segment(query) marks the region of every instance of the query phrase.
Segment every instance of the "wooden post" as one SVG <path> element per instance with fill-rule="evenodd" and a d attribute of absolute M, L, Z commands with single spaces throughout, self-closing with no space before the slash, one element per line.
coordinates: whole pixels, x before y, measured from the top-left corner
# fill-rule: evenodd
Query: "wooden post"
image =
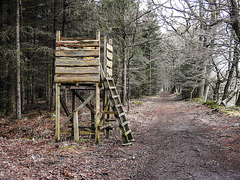
<path fill-rule="evenodd" d="M 99 28 L 96 32 L 96 40 L 100 40 L 100 31 Z"/>
<path fill-rule="evenodd" d="M 107 50 L 107 38 L 108 37 L 104 36 L 104 53 L 103 64 L 103 68 L 102 66 L 104 74 L 106 77 L 107 67 L 107 58 L 106 60 L 107 56 L 106 58 Z M 105 106 L 106 106 L 107 98 L 106 99 L 107 95 L 107 91 L 105 87 L 104 89 L 103 100 L 103 111 Z M 106 120 L 106 116 L 105 114 L 101 115 L 103 116 L 103 125 L 105 125 Z M 104 130 L 105 134 L 106 137 L 106 130 Z"/>
<path fill-rule="evenodd" d="M 56 41 L 60 41 L 60 37 L 61 37 L 60 31 L 56 31 Z"/>
<path fill-rule="evenodd" d="M 108 37 L 104 36 L 104 57 L 103 68 L 105 76 L 107 75 L 107 38 Z"/>
<path fill-rule="evenodd" d="M 78 111 L 75 111 L 74 109 L 73 116 L 73 120 L 74 134 L 74 140 L 77 142 L 79 142 L 79 132 L 78 117 Z"/>
<path fill-rule="evenodd" d="M 92 111 L 91 113 L 91 128 L 94 129 L 95 125 L 95 115 Z M 91 138 L 95 138 L 95 134 L 93 134 L 92 133 Z"/>
<path fill-rule="evenodd" d="M 96 105 L 95 120 L 95 143 L 98 144 L 100 142 L 99 131 L 100 115 L 100 92 L 99 83 L 96 83 Z"/>
<path fill-rule="evenodd" d="M 72 115 L 76 107 L 76 98 L 74 97 L 76 97 L 74 93 L 75 90 L 72 90 Z M 72 133 L 71 134 L 73 138 L 74 136 L 74 132 L 73 121 L 73 117 L 70 121 L 72 125 Z"/>
<path fill-rule="evenodd" d="M 104 91 L 103 104 L 103 108 L 107 110 L 109 109 L 108 102 L 108 98 L 107 100 L 108 96 L 108 91 L 105 87 Z M 107 138 L 109 138 L 109 129 L 105 129 L 104 131 L 106 139 Z M 104 114 L 103 115 L 103 124 L 105 125 L 106 124 L 106 120 L 108 117 L 108 115 Z"/>
<path fill-rule="evenodd" d="M 60 141 L 60 88 L 61 88 L 59 83 L 56 83 L 56 115 L 55 130 L 55 139 L 57 142 Z"/>
<path fill-rule="evenodd" d="M 95 142 L 97 145 L 100 141 L 99 125 L 100 121 L 100 92 L 99 83 L 94 84 L 96 85 L 96 105 L 95 120 Z M 100 32 L 99 28 L 96 32 L 96 40 L 99 40 L 99 58 L 100 56 L 100 46 L 101 48 L 100 41 Z M 100 64 L 100 57 L 99 59 L 99 66 Z M 100 66 L 99 69 L 100 71 Z M 99 74 L 100 76 L 100 73 Z"/>
<path fill-rule="evenodd" d="M 72 101 L 72 105 L 73 117 L 73 131 L 74 139 L 77 143 L 79 140 L 79 132 L 78 117 L 78 111 L 74 109 L 76 109 L 76 102 L 75 95 L 73 92 L 72 96 L 73 94 L 72 99 L 73 97 Z"/>
<path fill-rule="evenodd" d="M 100 32 L 99 28 L 96 32 L 96 40 L 98 40 L 99 42 L 99 46 L 98 47 L 99 51 L 98 55 L 99 57 L 99 61 L 98 62 L 99 66 L 98 69 L 99 67 L 99 72 L 100 72 L 100 68 L 101 60 L 100 62 L 101 57 L 100 59 L 101 55 L 101 49 L 100 51 L 101 47 L 100 41 L 101 42 L 100 39 L 101 38 L 100 36 Z M 99 74 L 100 77 L 100 73 Z M 100 79 L 100 78 L 99 77 L 99 79 Z"/>
<path fill-rule="evenodd" d="M 55 130 L 55 139 L 57 142 L 60 141 L 60 105 L 61 107 L 60 100 L 60 93 L 61 85 L 60 83 L 56 83 L 56 115 Z M 60 41 L 60 31 L 57 31 L 56 34 L 56 41 Z"/>

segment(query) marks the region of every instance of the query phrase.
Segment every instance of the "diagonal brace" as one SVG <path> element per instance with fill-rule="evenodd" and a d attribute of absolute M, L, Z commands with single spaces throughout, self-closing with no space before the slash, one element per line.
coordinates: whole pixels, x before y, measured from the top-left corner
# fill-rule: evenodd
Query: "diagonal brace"
<path fill-rule="evenodd" d="M 95 94 L 96 93 L 92 93 L 82 104 L 73 111 L 74 112 L 72 113 L 62 122 L 61 127 L 62 127 L 68 123 L 73 117 L 73 113 L 79 112 L 78 111 L 80 110 L 85 106 L 94 98 Z"/>
<path fill-rule="evenodd" d="M 60 102 L 65 112 L 66 116 L 69 116 L 70 114 L 70 113 L 66 105 L 66 104 L 63 99 L 61 95 L 60 96 Z"/>
<path fill-rule="evenodd" d="M 91 105 L 87 103 L 86 106 L 93 114 L 95 114 L 95 110 L 94 109 Z M 85 100 L 81 97 L 79 93 L 74 90 L 73 93 L 83 102 L 85 102 Z"/>

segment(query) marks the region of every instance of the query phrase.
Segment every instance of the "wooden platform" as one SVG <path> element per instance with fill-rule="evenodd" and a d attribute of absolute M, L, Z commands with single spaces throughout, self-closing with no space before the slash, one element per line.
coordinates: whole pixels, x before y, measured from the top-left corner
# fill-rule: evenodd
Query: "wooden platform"
<path fill-rule="evenodd" d="M 98 37 L 94 40 L 76 40 L 73 38 L 60 38 L 60 32 L 58 32 L 56 40 L 55 63 L 55 74 L 54 81 L 57 83 L 63 83 L 80 84 L 86 82 L 91 83 L 95 83 L 100 82 L 100 37 Z"/>

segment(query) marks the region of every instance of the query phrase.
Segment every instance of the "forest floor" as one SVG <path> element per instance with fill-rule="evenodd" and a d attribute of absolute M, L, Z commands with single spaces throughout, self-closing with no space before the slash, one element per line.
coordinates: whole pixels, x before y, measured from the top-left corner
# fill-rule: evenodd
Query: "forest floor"
<path fill-rule="evenodd" d="M 212 109 L 193 101 L 180 101 L 173 95 L 165 93 L 161 93 L 157 96 L 153 97 L 149 97 L 131 102 L 131 109 L 128 114 L 135 141 L 131 146 L 121 146 L 121 141 L 119 135 L 118 129 L 114 128 L 109 139 L 102 138 L 100 145 L 94 145 L 94 141 L 87 136 L 81 137 L 80 143 L 76 143 L 71 140 L 64 139 L 62 142 L 54 143 L 54 119 L 50 113 L 45 112 L 29 115 L 18 121 L 5 118 L 0 118 L 0 179 L 109 179 L 113 180 L 120 179 L 125 180 L 129 179 L 172 180 L 178 179 L 183 180 L 231 180 L 240 179 L 240 118 L 236 116 L 229 116 Z"/>

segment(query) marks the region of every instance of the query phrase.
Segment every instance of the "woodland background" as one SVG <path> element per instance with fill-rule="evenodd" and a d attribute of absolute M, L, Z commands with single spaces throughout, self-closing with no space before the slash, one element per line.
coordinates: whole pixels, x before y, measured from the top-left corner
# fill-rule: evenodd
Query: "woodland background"
<path fill-rule="evenodd" d="M 9 0 L 0 2 L 0 110 L 3 115 L 21 117 L 21 113 L 33 108 L 39 109 L 43 107 L 53 110 L 54 98 L 53 80 L 54 74 L 54 64 L 55 32 L 60 29 L 62 36 L 94 36 L 97 29 L 101 30 L 102 35 L 107 35 L 113 39 L 114 51 L 113 70 L 114 78 L 120 91 L 123 102 L 127 102 L 131 98 L 138 98 L 144 95 L 153 95 L 162 90 L 180 94 L 185 98 L 200 98 L 205 101 L 213 101 L 219 104 L 240 106 L 239 85 L 239 64 L 240 17 L 239 2 L 235 0 L 150 0 L 146 1 L 136 0 L 42 0 L 35 1 L 27 0 Z"/>

